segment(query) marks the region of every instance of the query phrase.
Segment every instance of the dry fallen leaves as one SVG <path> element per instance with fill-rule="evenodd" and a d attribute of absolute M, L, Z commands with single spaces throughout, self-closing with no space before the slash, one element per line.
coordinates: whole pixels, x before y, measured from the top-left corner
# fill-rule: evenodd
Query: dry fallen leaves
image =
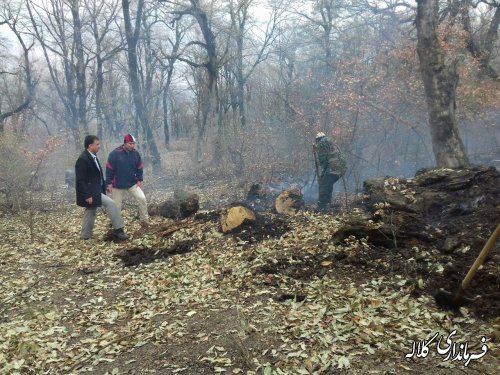
<path fill-rule="evenodd" d="M 402 277 L 367 277 L 362 285 L 337 273 L 336 263 L 329 260 L 318 261 L 326 273 L 323 278 L 313 277 L 305 281 L 280 273 L 269 275 L 259 273 L 258 268 L 283 258 L 295 265 L 294 251 L 299 248 L 312 263 L 316 254 L 324 255 L 323 259 L 340 251 L 338 246 L 325 245 L 338 228 L 341 219 L 302 211 L 289 220 L 292 228 L 286 235 L 250 245 L 221 234 L 214 222 L 178 227 L 166 237 L 154 234 L 146 235 L 128 230 L 134 236 L 129 242 L 118 244 L 102 242 L 107 220 L 99 214 L 93 240 L 86 242 L 78 240 L 81 211 L 66 205 L 62 210 L 41 215 L 38 225 L 39 241 L 30 243 L 16 217 L 1 217 L 0 272 L 0 366 L 2 373 L 82 373 L 103 368 L 111 361 L 108 373 L 119 374 L 121 369 L 138 365 L 134 352 L 151 345 L 159 348 L 173 342 L 181 345 L 188 337 L 204 350 L 189 361 L 163 359 L 156 365 L 169 373 L 189 373 L 192 363 L 201 363 L 215 373 L 305 374 L 359 368 L 368 356 L 383 353 L 401 357 L 410 350 L 412 341 L 426 338 L 435 332 L 447 333 L 456 328 L 470 342 L 477 342 L 477 335 L 487 335 L 498 329 L 466 316 L 453 318 L 435 309 L 428 297 L 410 298 L 404 288 L 406 280 Z M 130 246 L 164 247 L 185 239 L 199 239 L 192 252 L 137 267 L 124 268 L 114 255 Z M 205 319 L 234 311 L 231 322 L 219 329 L 203 325 Z M 297 291 L 308 297 L 301 301 L 290 299 L 279 302 L 272 298 L 278 292 L 297 296 Z M 244 340 L 261 336 L 260 346 L 247 347 Z M 361 243 L 354 239 L 346 244 L 355 255 Z M 237 351 L 224 344 L 224 338 L 238 341 Z M 128 229 L 138 225 L 127 216 Z M 156 224 L 167 223 L 162 218 L 155 218 Z M 497 349 L 497 344 L 489 343 L 491 350 Z M 362 272 L 351 268 L 348 273 Z"/>

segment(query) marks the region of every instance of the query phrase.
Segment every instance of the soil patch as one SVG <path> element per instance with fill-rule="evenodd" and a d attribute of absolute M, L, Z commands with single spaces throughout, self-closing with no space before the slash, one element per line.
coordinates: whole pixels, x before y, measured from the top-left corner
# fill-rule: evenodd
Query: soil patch
<path fill-rule="evenodd" d="M 467 298 L 473 300 L 472 304 L 467 307 L 473 310 L 476 316 L 482 318 L 498 318 L 500 315 L 500 246 L 497 245 L 492 251 L 480 270 L 476 273 L 464 295 Z M 460 284 L 479 253 L 479 251 L 471 251 L 459 257 L 455 257 L 452 262 L 446 265 L 443 272 L 433 277 L 433 287 L 428 287 L 427 292 L 434 294 L 436 290 L 435 285 L 451 293 L 455 294 L 458 290 Z"/>
<path fill-rule="evenodd" d="M 166 259 L 172 255 L 189 253 L 194 250 L 198 241 L 189 239 L 191 240 L 185 240 L 179 241 L 167 248 L 157 248 L 137 247 L 126 250 L 122 253 L 115 256 L 122 260 L 124 266 L 127 267 L 136 266 L 140 264 L 146 264 L 151 263 L 158 259 Z"/>
<path fill-rule="evenodd" d="M 244 224 L 228 233 L 236 239 L 241 241 L 245 241 L 249 243 L 255 243 L 260 242 L 266 239 L 274 238 L 278 238 L 290 230 L 291 228 L 287 219 L 282 215 L 267 213 L 256 214 L 256 221 L 252 223 Z"/>
<path fill-rule="evenodd" d="M 196 213 L 194 217 L 195 220 L 198 221 L 205 223 L 210 222 L 215 222 L 213 223 L 219 222 L 221 212 L 216 210 L 212 210 L 210 211 L 204 211 Z"/>
<path fill-rule="evenodd" d="M 256 273 L 273 274 L 280 274 L 301 280 L 308 280 L 315 276 L 322 276 L 327 272 L 321 272 L 327 269 L 321 267 L 315 260 L 301 254 L 294 254 L 293 256 L 274 259 L 269 259 L 266 264 L 256 269 Z"/>

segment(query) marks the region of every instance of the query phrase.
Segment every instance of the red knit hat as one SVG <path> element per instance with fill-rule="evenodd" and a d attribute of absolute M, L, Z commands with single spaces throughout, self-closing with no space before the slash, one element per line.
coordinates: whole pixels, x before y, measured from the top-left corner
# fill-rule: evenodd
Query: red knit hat
<path fill-rule="evenodd" d="M 124 143 L 132 143 L 130 142 L 136 143 L 136 139 L 130 134 L 126 134 L 124 138 Z"/>

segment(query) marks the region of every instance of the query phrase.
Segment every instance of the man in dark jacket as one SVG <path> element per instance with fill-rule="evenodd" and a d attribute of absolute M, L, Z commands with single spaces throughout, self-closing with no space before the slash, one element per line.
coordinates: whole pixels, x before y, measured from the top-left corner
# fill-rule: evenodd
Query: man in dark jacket
<path fill-rule="evenodd" d="M 92 236 L 92 231 L 94 226 L 97 207 L 105 206 L 107 214 L 112 221 L 114 238 L 118 240 L 125 240 L 128 238 L 123 229 L 124 225 L 120 212 L 118 208 L 112 199 L 105 195 L 105 183 L 101 166 L 96 156 L 100 148 L 100 142 L 97 136 L 91 135 L 85 136 L 84 145 L 85 149 L 76 161 L 75 168 L 76 191 L 77 205 L 85 208 L 80 238 L 86 240 Z"/>
<path fill-rule="evenodd" d="M 346 171 L 346 162 L 341 150 L 322 132 L 320 132 L 316 135 L 314 148 L 315 158 L 318 165 L 318 169 L 317 173 L 319 173 L 318 180 L 319 193 L 318 202 L 318 209 L 325 210 L 330 203 L 332 195 L 334 183 L 338 181 L 343 176 Z"/>
<path fill-rule="evenodd" d="M 119 209 L 121 210 L 123 195 L 127 190 L 133 196 L 137 203 L 139 208 L 139 218 L 142 224 L 147 226 L 148 218 L 147 203 L 145 195 L 142 189 L 143 173 L 143 168 L 141 156 L 137 150 L 135 150 L 136 140 L 131 134 L 126 134 L 124 138 L 124 143 L 118 147 L 109 154 L 106 166 L 106 178 L 107 192 L 112 194 L 114 200 Z"/>

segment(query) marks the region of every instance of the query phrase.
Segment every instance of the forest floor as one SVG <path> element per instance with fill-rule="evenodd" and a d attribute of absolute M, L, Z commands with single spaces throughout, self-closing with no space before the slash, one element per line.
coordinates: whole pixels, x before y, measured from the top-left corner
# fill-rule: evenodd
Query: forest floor
<path fill-rule="evenodd" d="M 186 227 L 165 236 L 166 230 L 180 222 L 152 216 L 150 228 L 141 229 L 132 206 L 126 206 L 124 213 L 129 240 L 121 243 L 106 241 L 109 223 L 102 211 L 98 216 L 92 240 L 78 240 L 82 211 L 71 202 L 73 190 L 56 207 L 34 213 L 34 240 L 30 238 L 27 226 L 29 214 L 0 216 L 0 374 L 216 374 L 390 374 L 430 372 L 437 374 L 496 374 L 500 365 L 500 321 L 498 303 L 500 280 L 498 243 L 471 288 L 470 297 L 477 297 L 475 303 L 455 311 L 441 310 L 432 296 L 440 286 L 453 292 L 498 221 L 500 204 L 482 199 L 478 206 L 485 210 L 458 217 L 451 231 L 459 241 L 451 246 L 447 236 L 448 252 L 441 252 L 442 239 L 407 240 L 392 248 L 375 245 L 366 238 L 350 235 L 340 240 L 335 236 L 351 218 L 366 215 L 360 207 L 344 212 L 317 213 L 306 209 L 291 217 L 260 211 L 257 224 L 228 234 L 221 233 L 218 210 L 202 211 L 194 217 L 183 221 Z M 222 183 L 198 189 L 203 207 L 221 206 L 243 197 L 244 193 Z M 433 222 L 436 233 L 445 231 L 451 219 L 438 225 Z M 435 339 L 425 347 L 420 344 L 436 335 Z M 470 357 L 463 358 L 465 342 Z M 161 199 L 163 193 L 155 192 L 155 199 Z"/>

